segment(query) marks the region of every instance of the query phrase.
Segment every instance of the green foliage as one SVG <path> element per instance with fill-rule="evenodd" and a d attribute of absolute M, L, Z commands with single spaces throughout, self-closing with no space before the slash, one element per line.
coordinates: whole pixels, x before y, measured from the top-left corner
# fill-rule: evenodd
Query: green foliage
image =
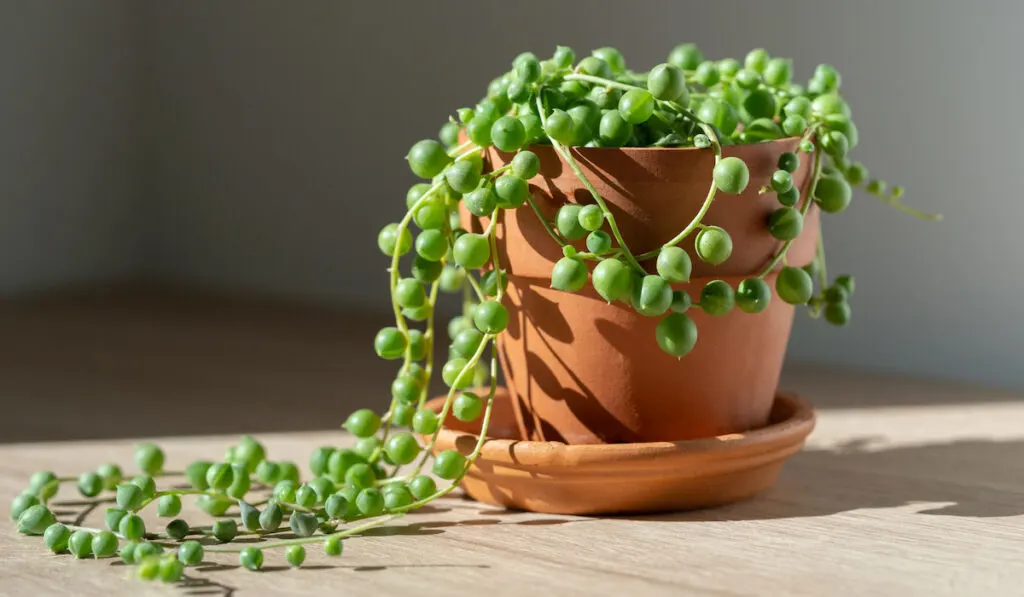
<path fill-rule="evenodd" d="M 695 44 L 675 45 L 662 63 L 648 71 L 632 70 L 619 50 L 604 46 L 579 59 L 569 47 L 557 46 L 550 58 L 524 52 L 487 84 L 485 95 L 442 122 L 436 139 L 418 140 L 405 153 L 409 171 L 419 178 L 404 195 L 405 215 L 381 228 L 376 239 L 387 271 L 394 321 L 373 336 L 373 352 L 396 365 L 387 408 L 354 410 L 340 426 L 352 436 L 350 444 L 316 447 L 308 459 L 308 478 L 292 460 L 268 460 L 266 446 L 246 434 L 222 458 L 194 460 L 174 474 L 162 447 L 146 442 L 135 447 L 134 464 L 143 474 L 126 482 L 120 465 L 109 462 L 71 478 L 39 470 L 11 503 L 10 516 L 22 533 L 42 536 L 47 549 L 80 557 L 120 555 L 140 579 L 176 582 L 205 556 L 201 537 L 211 551 L 234 551 L 242 568 L 260 570 L 266 549 L 283 548 L 290 567 L 303 566 L 309 545 L 321 544 L 326 555 L 341 555 L 344 539 L 424 505 L 456 488 L 481 452 L 497 384 L 497 339 L 507 331 L 521 335 L 520 304 L 508 295 L 524 283 L 504 260 L 509 222 L 532 232 L 539 263 L 549 259 L 551 283 L 542 293 L 581 293 L 606 302 L 601 308 L 629 310 L 656 321 L 653 341 L 668 355 L 683 359 L 699 342 L 697 323 L 709 317 L 753 317 L 770 307 L 773 295 L 839 327 L 849 324 L 855 279 L 845 274 L 828 281 L 821 247 L 811 263 L 790 264 L 789 248 L 802 234 L 811 208 L 832 215 L 847 209 L 857 188 L 910 215 L 936 220 L 901 203 L 904 189 L 870 177 L 866 166 L 850 158 L 860 139 L 837 69 L 820 64 L 806 85 L 793 82 L 793 62 L 757 47 L 740 59 L 707 59 Z M 622 205 L 609 205 L 584 167 L 595 170 L 592 149 L 641 148 L 695 152 L 708 196 L 673 238 L 642 239 L 651 250 L 640 254 L 626 242 L 616 217 L 623 217 Z M 760 270 L 737 273 L 732 261 L 734 242 L 747 242 L 751 230 L 727 230 L 715 222 L 715 201 L 763 215 L 762 240 L 774 251 Z M 64 483 L 73 483 L 84 498 L 117 502 L 105 514 L 106 531 L 58 523 L 47 504 Z M 162 532 L 147 533 L 141 512 L 154 504 L 159 516 L 176 517 L 185 497 L 215 521 L 204 524 L 174 518 Z M 452 420 L 482 428 L 477 444 L 441 451 L 435 445 L 438 433 Z M 433 316 L 440 291 L 463 297 L 462 311 L 447 326 L 447 345 Z M 546 197 L 555 176 L 575 176 L 585 190 L 570 197 Z M 772 160 L 751 170 L 743 145 L 771 143 Z M 425 402 L 436 382 L 449 386 L 441 405 Z M 774 194 L 771 204 L 758 196 Z"/>

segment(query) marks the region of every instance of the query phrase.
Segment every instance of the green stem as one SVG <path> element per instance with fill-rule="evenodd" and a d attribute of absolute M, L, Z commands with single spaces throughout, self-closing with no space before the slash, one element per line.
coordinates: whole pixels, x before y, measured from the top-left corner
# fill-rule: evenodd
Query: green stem
<path fill-rule="evenodd" d="M 563 247 L 569 244 L 559 236 L 551 226 L 542 213 L 534 200 L 533 195 L 529 194 L 527 197 L 527 201 L 531 208 L 546 231 L 556 243 Z"/>
<path fill-rule="evenodd" d="M 448 152 L 451 157 L 457 155 L 468 148 L 473 145 L 473 141 L 466 141 L 466 142 L 452 149 Z"/>
<path fill-rule="evenodd" d="M 396 399 L 392 398 L 389 408 L 384 415 L 382 419 L 384 425 L 383 436 L 379 444 L 367 459 L 370 464 L 378 462 L 383 453 L 383 448 L 390 432 L 392 423 L 391 416 L 397 403 Z"/>
<path fill-rule="evenodd" d="M 500 218 L 503 210 L 497 207 L 492 214 L 488 232 L 490 247 L 492 267 L 496 275 L 501 275 L 501 270 L 498 253 L 496 237 L 496 224 Z M 497 293 L 495 300 L 500 303 L 504 295 L 503 286 L 500 282 L 497 286 Z"/>
<path fill-rule="evenodd" d="M 390 272 L 390 292 L 397 328 L 408 338 L 409 328 L 397 299 L 395 291 L 399 278 L 399 245 L 396 240 L 395 250 L 392 256 Z M 400 238 L 418 209 L 440 189 L 444 183 L 441 181 L 432 185 L 408 210 L 398 225 L 395 237 Z M 370 455 L 369 462 L 374 463 L 379 459 L 382 453 L 382 448 L 388 437 L 391 427 L 390 414 L 394 409 L 397 403 L 397 399 L 393 398 L 385 415 L 387 420 L 380 446 Z M 453 161 L 459 161 L 481 150 L 478 146 L 457 155 Z M 406 350 L 404 361 L 400 373 L 407 371 L 411 363 L 410 352 Z"/>
<path fill-rule="evenodd" d="M 492 178 L 497 176 L 511 169 L 511 163 L 506 165 L 485 174 L 483 175 Z"/>
<path fill-rule="evenodd" d="M 270 549 L 325 541 L 330 538 L 346 538 L 369 530 L 401 517 L 404 514 L 394 514 L 373 520 L 367 523 L 348 529 L 329 534 L 315 535 L 308 537 L 286 540 L 274 541 L 256 544 L 260 549 Z M 205 548 L 205 552 L 218 553 L 237 553 L 248 547 L 220 547 L 214 546 Z"/>
<path fill-rule="evenodd" d="M 400 243 L 396 240 L 390 270 L 390 290 L 393 310 L 397 327 L 404 335 L 408 336 L 408 326 L 395 294 L 396 287 L 399 280 L 399 260 L 401 256 L 399 249 Z M 418 209 L 437 193 L 443 185 L 443 181 L 432 185 L 409 209 L 398 225 L 395 239 L 399 239 Z M 408 351 L 406 351 L 406 363 L 402 366 L 404 371 L 409 365 Z"/>
<path fill-rule="evenodd" d="M 809 300 L 807 305 L 809 315 L 815 319 L 819 317 L 825 304 L 824 293 L 827 286 L 828 277 L 825 262 L 823 239 L 821 232 L 819 231 L 816 247 L 814 262 L 817 266 L 816 270 L 818 281 L 818 293 Z"/>
<path fill-rule="evenodd" d="M 132 511 L 134 512 L 139 512 L 154 501 L 165 495 L 218 495 L 209 490 L 181 489 L 179 490 L 168 490 L 155 492 L 153 496 L 141 502 L 139 506 Z"/>
<path fill-rule="evenodd" d="M 816 121 L 811 123 L 801 136 L 798 142 L 798 146 L 811 137 L 816 131 L 819 126 L 820 126 L 820 122 Z"/>
<path fill-rule="evenodd" d="M 468 316 L 472 303 L 471 289 L 472 283 L 468 281 L 462 285 L 463 298 L 462 296 L 462 309 L 461 313 L 463 317 Z M 471 277 L 469 272 L 466 272 L 466 276 L 467 280 Z"/>
<path fill-rule="evenodd" d="M 396 322 L 396 326 L 404 335 L 408 336 L 408 325 L 401 311 L 401 307 L 398 303 L 395 294 L 395 289 L 399 280 L 399 260 L 401 255 L 398 249 L 400 244 L 396 242 L 390 269 L 390 289 L 392 301 L 392 306 Z M 432 196 L 438 192 L 444 183 L 441 181 L 434 184 L 409 208 L 397 227 L 396 238 L 400 238 L 402 234 L 407 228 L 417 210 L 429 200 Z M 459 161 L 479 151 L 479 147 L 461 153 L 455 157 L 454 161 Z M 403 370 L 409 367 L 409 356 L 407 351 Z"/>
<path fill-rule="evenodd" d="M 483 233 L 485 236 L 492 237 L 496 227 L 498 209 L 496 209 L 489 219 L 488 226 Z"/>
<path fill-rule="evenodd" d="M 105 531 L 105 529 L 101 529 L 90 527 L 81 526 L 70 524 L 66 524 L 62 523 L 64 527 L 72 531 L 85 531 L 91 533 L 97 533 Z M 117 538 L 123 540 L 127 538 L 116 532 L 112 532 Z"/>
<path fill-rule="evenodd" d="M 942 214 L 931 214 L 920 211 L 903 203 L 898 199 L 890 195 L 886 195 L 871 193 L 882 202 L 891 207 L 919 219 L 933 221 L 940 221 L 944 218 Z"/>
<path fill-rule="evenodd" d="M 287 528 L 270 531 L 264 530 L 252 530 L 242 529 L 236 530 L 236 536 L 266 536 L 282 532 L 287 530 Z M 215 537 L 211 527 L 199 528 L 201 527 L 194 527 L 190 529 L 189 535 L 196 535 L 206 537 Z M 171 539 L 165 532 L 154 536 Z"/>
<path fill-rule="evenodd" d="M 431 437 L 429 444 L 423 452 L 412 476 L 419 474 L 431 454 L 448 413 L 458 387 L 454 384 L 449 390 L 443 406 L 438 415 L 440 423 Z M 488 344 L 496 338 L 496 334 L 485 334 L 477 350 L 467 362 L 455 378 L 460 379 L 475 368 Z M 496 271 L 500 272 L 500 263 L 498 257 L 496 238 L 496 225 L 489 225 L 487 232 L 490 244 L 492 265 Z M 485 295 L 470 272 L 467 272 L 466 279 L 483 302 Z M 491 215 L 491 224 L 495 224 L 500 216 L 502 208 L 496 208 Z M 499 284 L 496 299 L 499 303 L 503 297 L 503 286 Z"/>
<path fill-rule="evenodd" d="M 402 476 L 395 476 L 389 477 L 382 479 L 376 479 L 374 482 L 375 486 L 383 486 L 391 483 L 398 482 L 408 482 L 414 477 L 410 475 L 404 475 Z"/>
<path fill-rule="evenodd" d="M 716 196 L 717 187 L 713 180 L 706 198 L 699 211 L 687 226 L 675 237 L 663 245 L 661 248 L 650 251 L 639 256 L 638 259 L 642 261 L 656 257 L 662 248 L 674 246 L 681 242 L 697 229 L 702 227 L 702 220 L 709 210 Z M 713 128 L 703 123 L 699 124 L 711 140 L 715 155 L 714 160 L 716 165 L 720 162 L 722 154 L 720 142 Z"/>
<path fill-rule="evenodd" d="M 458 477 L 445 489 L 396 511 L 407 512 L 422 506 L 448 493 L 457 487 L 479 453 L 488 429 L 494 398 L 497 388 L 497 349 L 496 334 L 485 334 L 477 350 L 456 378 L 460 378 L 478 363 L 486 347 L 490 342 L 492 353 L 490 368 L 490 386 L 476 449 L 467 460 L 466 466 Z M 435 431 L 414 472 L 408 477 L 413 477 L 419 474 L 428 457 L 432 452 L 456 390 L 453 386 L 439 415 L 440 424 Z M 496 242 L 496 236 L 492 229 L 490 236 L 492 268 L 497 272 L 501 272 Z M 478 295 L 484 300 L 483 294 L 471 275 L 467 275 Z M 495 301 L 501 302 L 504 295 L 503 285 L 499 284 Z M 500 217 L 501 209 L 497 207 L 491 217 L 493 223 Z"/>
<path fill-rule="evenodd" d="M 471 289 L 476 295 L 479 301 L 487 300 L 486 297 L 481 288 L 478 281 L 467 271 L 466 279 L 468 283 L 468 289 Z M 467 302 L 469 299 L 467 294 L 467 296 Z"/>
<path fill-rule="evenodd" d="M 576 253 L 575 257 L 581 259 L 588 260 L 601 261 L 608 259 L 617 257 L 621 252 L 618 250 L 613 250 L 611 251 L 600 255 L 590 252 L 580 252 Z"/>
<path fill-rule="evenodd" d="M 670 129 L 675 133 L 679 133 L 682 132 L 676 129 L 675 123 L 671 121 L 667 118 L 659 111 L 654 111 L 651 116 L 655 118 Z"/>
<path fill-rule="evenodd" d="M 642 273 L 647 273 L 640 265 L 628 247 L 618 228 L 614 216 L 608 208 L 604 200 L 582 171 L 571 153 L 571 149 L 561 146 L 553 139 L 549 137 L 556 150 L 561 154 L 579 179 L 590 192 L 595 200 L 601 208 L 607 222 L 626 259 L 633 268 Z"/>
<path fill-rule="evenodd" d="M 283 507 L 288 509 L 311 514 L 316 512 L 316 510 L 311 508 L 306 507 L 293 503 L 281 501 L 278 501 L 279 505 Z"/>
<path fill-rule="evenodd" d="M 497 386 L 497 353 L 496 344 L 492 344 L 491 375 L 491 384 L 477 442 L 472 452 L 466 459 L 466 464 L 461 473 L 446 487 L 427 497 L 395 510 L 395 512 L 408 512 L 419 508 L 437 499 L 446 495 L 458 487 L 472 465 L 478 457 L 482 450 L 493 409 L 493 404 Z"/>
<path fill-rule="evenodd" d="M 453 484 L 458 484 L 468 471 L 469 468 L 480 454 L 483 445 L 486 439 L 486 433 L 488 429 L 497 387 L 497 343 L 493 341 L 491 349 L 492 353 L 491 357 L 490 372 L 491 381 L 485 409 L 481 425 L 481 429 L 476 447 L 472 453 L 467 458 L 467 464 L 464 470 L 457 480 L 453 481 Z"/>
<path fill-rule="evenodd" d="M 425 377 L 423 388 L 417 407 L 422 407 L 427 398 L 430 382 L 432 376 L 435 320 L 436 302 L 439 286 L 439 281 L 435 280 L 432 284 L 428 300 L 431 307 L 426 323 L 426 330 L 424 334 L 425 350 L 425 356 L 426 358 L 424 367 Z"/>
<path fill-rule="evenodd" d="M 571 153 L 571 149 L 562 145 L 549 135 L 547 136 L 555 150 L 571 168 L 577 177 L 590 193 L 600 207 L 607 222 L 624 255 L 631 266 L 641 273 L 646 273 L 634 257 L 623 239 L 613 215 L 602 197 L 583 172 Z M 541 112 L 542 127 L 546 125 L 546 117 L 544 113 L 544 107 L 538 94 L 537 104 Z"/>
<path fill-rule="evenodd" d="M 811 178 L 809 182 L 807 191 L 803 197 L 804 203 L 800 211 L 801 216 L 805 216 L 813 202 L 813 195 L 816 190 L 816 186 L 821 172 L 821 149 L 816 147 L 814 155 L 814 164 Z M 761 280 L 768 275 L 784 258 L 793 242 L 793 240 L 789 240 L 784 242 L 782 246 L 777 254 L 758 276 Z"/>
<path fill-rule="evenodd" d="M 563 76 L 564 80 L 572 80 L 589 82 L 611 88 L 616 88 L 629 91 L 636 89 L 643 89 L 643 88 L 633 85 L 623 83 L 595 76 L 578 73 L 574 73 Z"/>
<path fill-rule="evenodd" d="M 424 450 L 412 476 L 418 475 L 429 458 L 436 444 L 437 439 L 445 421 L 457 391 L 457 386 L 453 385 L 449 390 L 445 401 L 442 408 L 438 414 L 439 422 L 438 428 L 434 431 L 428 444 Z M 494 341 L 495 335 L 491 334 L 485 334 L 477 350 L 460 371 L 455 379 L 461 379 L 465 374 L 473 369 L 479 361 L 489 342 Z"/>
<path fill-rule="evenodd" d="M 424 450 L 415 470 L 410 476 L 415 476 L 419 474 L 431 454 L 448 413 L 451 407 L 457 388 L 453 385 L 449 390 L 447 397 L 438 415 L 440 423 L 432 435 L 428 444 Z M 489 342 L 493 341 L 496 335 L 490 334 L 485 334 L 477 350 L 459 373 L 456 379 L 460 378 L 475 367 L 482 355 Z M 432 498 L 426 498 L 424 502 L 428 501 Z"/>
<path fill-rule="evenodd" d="M 604 86 L 617 88 L 629 91 L 638 89 L 644 91 L 648 90 L 637 85 L 632 85 L 595 76 L 574 73 L 563 77 L 567 80 L 574 80 L 590 82 Z M 659 105 L 666 106 L 696 122 L 699 120 L 693 113 L 676 102 L 661 100 L 655 100 Z M 672 124 L 663 119 L 663 122 L 671 126 Z M 663 118 L 659 114 L 658 118 Z M 691 94 L 694 95 L 702 95 L 700 94 Z"/>
<path fill-rule="evenodd" d="M 161 477 L 180 476 L 184 476 L 184 472 L 180 471 L 164 471 L 150 476 L 155 479 Z M 68 483 L 78 483 L 78 477 L 72 476 L 61 476 L 63 477 L 58 477 L 53 481 L 51 483 L 55 481 L 59 484 Z"/>
<path fill-rule="evenodd" d="M 816 249 L 816 259 L 818 263 L 818 273 L 819 283 L 822 289 L 826 288 L 828 280 L 826 265 L 824 244 L 823 243 L 823 235 L 819 230 Z"/>

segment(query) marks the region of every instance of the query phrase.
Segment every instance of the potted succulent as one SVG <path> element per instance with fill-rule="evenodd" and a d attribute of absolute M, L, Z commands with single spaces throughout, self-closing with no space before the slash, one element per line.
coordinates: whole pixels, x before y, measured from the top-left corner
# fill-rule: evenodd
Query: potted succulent
<path fill-rule="evenodd" d="M 144 443 L 135 454 L 141 475 L 126 482 L 112 463 L 73 479 L 39 472 L 11 507 L 23 533 L 43 535 L 48 548 L 82 557 L 119 555 L 144 577 L 173 581 L 208 552 L 238 552 L 242 566 L 259 569 L 265 548 L 284 547 L 288 563 L 301 566 L 307 543 L 322 543 L 327 554 L 340 554 L 342 540 L 417 509 L 464 485 L 472 496 L 498 504 L 554 512 L 599 513 L 703 506 L 747 497 L 769 485 L 783 460 L 799 448 L 814 422 L 807 404 L 775 391 L 796 306 L 840 327 L 850 321 L 854 278 L 827 274 L 819 221 L 846 209 L 857 186 L 906 213 L 933 219 L 900 203 L 902 187 L 888 188 L 848 155 L 860 142 L 836 69 L 820 64 L 806 86 L 792 82 L 791 62 L 755 48 L 743 59 L 706 60 L 696 45 L 682 44 L 650 71 L 632 71 L 618 50 L 603 47 L 578 60 L 571 49 L 559 46 L 549 59 L 521 53 L 473 108 L 461 108 L 443 125 L 438 139 L 420 140 L 406 154 L 409 169 L 425 181 L 409 188 L 404 218 L 381 229 L 378 246 L 390 261 L 389 285 L 395 325 L 381 330 L 372 342 L 378 356 L 398 363 L 386 412 L 358 409 L 342 425 L 359 439 L 352 448 L 319 447 L 312 453 L 304 483 L 295 463 L 269 460 L 261 444 L 247 436 L 222 459 L 191 463 L 184 473 L 191 489 L 156 489 L 165 457 L 158 447 Z M 107 511 L 107 530 L 85 529 L 56 521 L 46 504 L 63 482 L 75 482 L 86 497 L 114 491 L 117 505 Z M 208 528 L 173 519 L 162 534 L 148 533 L 137 512 L 152 503 L 168 518 L 179 514 L 181 496 L 194 494 L 205 512 L 222 519 Z M 463 295 L 463 311 L 447 325 L 447 340 L 434 316 L 440 291 Z M 227 544 L 239 530 L 237 523 L 266 543 L 205 546 L 189 536 L 208 536 Z M 439 376 L 450 390 L 429 401 L 430 380 Z M 294 537 L 274 539 L 287 526 Z M 507 387 L 499 388 L 499 361 Z"/>

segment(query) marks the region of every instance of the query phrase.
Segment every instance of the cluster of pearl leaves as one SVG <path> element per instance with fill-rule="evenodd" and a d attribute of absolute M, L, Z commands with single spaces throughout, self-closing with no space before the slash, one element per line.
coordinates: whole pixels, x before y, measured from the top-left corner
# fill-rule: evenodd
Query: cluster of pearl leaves
<path fill-rule="evenodd" d="M 270 460 L 262 443 L 246 435 L 219 460 L 198 460 L 178 472 L 164 470 L 164 452 L 151 442 L 138 445 L 134 458 L 141 474 L 126 480 L 120 466 L 110 462 L 71 478 L 40 470 L 11 505 L 11 516 L 23 534 L 42 535 L 48 549 L 80 558 L 120 556 L 144 580 L 178 581 L 209 553 L 236 552 L 243 568 L 260 570 L 265 549 L 281 548 L 290 566 L 302 566 L 309 543 L 321 543 L 327 556 L 341 555 L 343 540 L 401 516 L 453 491 L 481 451 L 498 378 L 494 343 L 509 321 L 502 301 L 506 283 L 495 243 L 495 228 L 506 210 L 531 209 L 564 254 L 551 271 L 551 287 L 566 292 L 580 291 L 589 281 L 599 295 L 659 320 L 655 340 L 666 353 L 683 358 L 697 342 L 697 329 L 687 312 L 697 308 L 714 317 L 738 309 L 751 315 L 764 311 L 773 295 L 764 278 L 779 267 L 774 294 L 788 303 L 807 306 L 811 315 L 841 326 L 849 323 L 852 276 L 827 277 L 822 243 L 811 266 L 789 267 L 784 258 L 812 204 L 829 214 L 842 212 L 851 202 L 853 187 L 860 187 L 895 208 L 924 219 L 939 219 L 901 204 L 902 189 L 869 177 L 865 166 L 847 157 L 860 140 L 835 67 L 819 65 L 806 86 L 792 82 L 791 61 L 757 49 L 738 59 L 707 60 L 693 43 L 673 47 L 665 62 L 643 73 L 630 70 L 620 52 L 606 46 L 577 61 L 573 50 L 560 45 L 547 60 L 526 52 L 515 58 L 510 71 L 494 79 L 476 107 L 459 109 L 443 126 L 438 138 L 416 142 L 406 156 L 410 170 L 425 180 L 407 193 L 405 217 L 381 229 L 377 245 L 391 261 L 389 285 L 396 326 L 381 329 L 373 343 L 381 358 L 402 361 L 383 416 L 366 407 L 353 412 L 342 426 L 359 439 L 351 448 L 319 447 L 311 455 L 305 483 L 295 462 Z M 688 226 L 654 252 L 636 255 L 626 245 L 604 200 L 579 168 L 570 147 L 700 147 L 715 154 L 706 201 Z M 799 136 L 799 153 L 783 153 L 768 186 L 758 192 L 774 194 L 779 204 L 765 225 L 782 246 L 763 271 L 740 282 L 735 289 L 720 279 L 706 283 L 696 298 L 670 287 L 689 280 L 692 264 L 681 243 L 690 242 L 701 261 L 717 266 L 730 257 L 733 242 L 727 230 L 701 222 L 717 193 L 741 194 L 749 184 L 749 171 L 740 158 L 722 156 L 722 146 L 760 142 Z M 530 196 L 526 181 L 538 174 L 540 162 L 528 146 L 551 145 L 591 193 L 593 203 L 564 205 L 549 223 Z M 448 324 L 448 357 L 440 371 L 449 393 L 438 413 L 425 407 L 435 348 L 434 308 L 440 292 L 463 293 L 463 312 Z M 48 504 L 66 484 L 75 484 L 83 497 L 97 500 L 108 491 L 116 504 L 106 510 L 105 530 L 58 522 Z M 424 471 L 448 413 L 465 422 L 482 419 L 480 439 L 470 454 L 442 450 Z M 206 527 L 179 519 L 183 496 L 195 496 L 197 506 L 218 520 Z M 508 165 L 484 173 L 482 153 L 489 147 L 516 154 Z M 172 518 L 162 532 L 150 532 L 138 513 L 153 503 L 160 516 Z M 459 207 L 490 222 L 481 234 L 461 229 Z M 805 189 L 798 189 L 791 178 L 803 159 L 811 160 L 811 177 Z M 156 481 L 183 476 L 189 488 L 158 489 Z M 230 544 L 237 535 L 254 535 L 262 541 L 239 548 Z M 408 277 L 401 276 L 401 257 L 413 253 Z M 649 274 L 639 265 L 654 259 L 656 274 Z M 583 240 L 587 251 L 578 251 L 572 243 Z"/>

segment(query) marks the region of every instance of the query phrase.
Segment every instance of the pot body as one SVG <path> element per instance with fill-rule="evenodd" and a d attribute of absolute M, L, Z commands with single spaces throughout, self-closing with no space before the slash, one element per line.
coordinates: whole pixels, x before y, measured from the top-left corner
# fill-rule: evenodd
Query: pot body
<path fill-rule="evenodd" d="M 774 293 L 775 272 L 765 278 L 774 292 L 769 307 L 760 314 L 745 314 L 737 308 L 723 316 L 710 316 L 695 308 L 688 312 L 698 327 L 698 341 L 693 351 L 680 360 L 661 351 L 654 337 L 659 318 L 642 316 L 621 302 L 609 304 L 588 284 L 577 294 L 550 289 L 550 271 L 562 252 L 528 206 L 503 213 L 497 227 L 498 257 L 510 280 L 504 303 L 510 313 L 510 325 L 499 341 L 500 358 L 522 438 L 580 444 L 679 441 L 740 432 L 764 426 L 768 422 L 795 311 Z M 707 196 L 714 164 L 713 151 L 688 148 L 572 148 L 572 152 L 583 171 L 607 203 L 628 246 L 636 255 L 656 248 L 672 238 L 692 220 Z M 782 152 L 797 151 L 797 138 L 724 148 L 724 155 L 742 157 L 750 171 L 750 184 L 741 195 L 718 194 L 702 222 L 727 229 L 735 244 L 730 259 L 714 267 L 696 258 L 693 235 L 678 245 L 690 252 L 693 268 L 691 282 L 674 285 L 697 300 L 706 281 L 722 278 L 734 288 L 742 279 L 759 273 L 783 244 L 768 233 L 766 222 L 770 213 L 779 207 L 774 193 L 758 193 L 770 180 Z M 530 181 L 530 193 L 549 222 L 564 203 L 594 204 L 591 194 L 550 146 L 531 147 L 541 160 L 540 173 Z M 819 211 L 812 205 L 801 234 L 789 249 L 788 264 L 802 266 L 812 262 L 819 230 Z M 801 165 L 792 178 L 806 196 L 812 156 L 800 153 Z M 513 155 L 489 149 L 486 162 L 494 169 L 507 163 Z M 481 230 L 486 224 L 463 211 L 463 222 L 467 229 Z M 653 272 L 654 260 L 641 264 Z M 573 244 L 585 252 L 584 240 Z"/>

